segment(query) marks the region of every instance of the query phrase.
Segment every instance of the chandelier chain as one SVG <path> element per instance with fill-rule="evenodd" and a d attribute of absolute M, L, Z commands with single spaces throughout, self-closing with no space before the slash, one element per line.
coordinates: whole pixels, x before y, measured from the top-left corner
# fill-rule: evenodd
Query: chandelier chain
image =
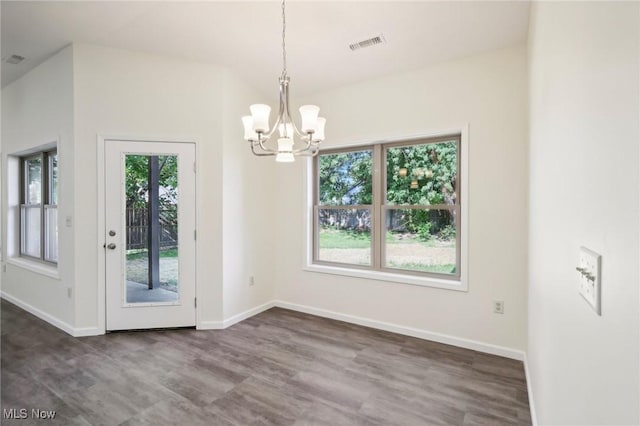
<path fill-rule="evenodd" d="M 287 60 L 286 56 L 285 37 L 286 26 L 285 7 L 285 0 L 282 0 L 282 24 L 283 22 L 282 29 L 282 45 L 283 61 L 283 65 L 282 78 L 285 78 L 287 74 Z"/>

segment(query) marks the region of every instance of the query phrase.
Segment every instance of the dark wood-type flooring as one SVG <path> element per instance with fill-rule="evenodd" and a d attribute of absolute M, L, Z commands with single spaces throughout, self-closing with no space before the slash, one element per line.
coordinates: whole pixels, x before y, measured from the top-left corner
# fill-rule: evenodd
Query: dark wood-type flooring
<path fill-rule="evenodd" d="M 123 425 L 252 425 L 256 424 L 383 425 L 404 425 L 531 424 L 522 362 L 282 309 L 274 308 L 221 331 L 196 331 L 191 329 L 112 333 L 104 336 L 74 338 L 7 302 L 1 301 L 1 364 L 3 424 Z M 29 418 L 33 408 L 57 411 L 54 421 Z M 26 420 L 6 420 L 8 409 L 27 409 L 29 413 Z"/>

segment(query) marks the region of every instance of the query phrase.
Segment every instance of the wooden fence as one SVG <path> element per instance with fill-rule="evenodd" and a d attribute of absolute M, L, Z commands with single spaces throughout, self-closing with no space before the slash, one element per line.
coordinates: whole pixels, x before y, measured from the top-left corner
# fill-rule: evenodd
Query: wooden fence
<path fill-rule="evenodd" d="M 126 250 L 146 249 L 148 242 L 148 233 L 149 225 L 148 210 L 139 208 L 126 208 Z M 175 208 L 170 209 L 160 209 L 160 225 L 159 229 L 160 237 L 160 245 L 161 249 L 177 248 L 178 234 L 177 212 Z"/>

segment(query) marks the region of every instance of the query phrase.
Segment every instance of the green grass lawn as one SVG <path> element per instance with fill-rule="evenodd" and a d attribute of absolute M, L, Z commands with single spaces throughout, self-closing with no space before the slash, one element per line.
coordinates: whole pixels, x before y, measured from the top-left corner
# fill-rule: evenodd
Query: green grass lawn
<path fill-rule="evenodd" d="M 177 291 L 178 279 L 178 249 L 160 250 L 160 287 L 170 291 Z M 140 252 L 128 253 L 126 256 L 126 279 L 132 281 L 144 284 L 148 284 L 148 251 L 138 251 Z"/>
<path fill-rule="evenodd" d="M 454 274 L 455 272 L 456 266 L 452 264 L 441 264 L 433 265 L 416 263 L 412 262 L 408 263 L 400 263 L 390 262 L 390 267 L 393 268 L 403 269 L 407 270 L 425 272 L 439 273 Z"/>
<path fill-rule="evenodd" d="M 371 237 L 369 232 L 361 232 L 341 230 L 331 229 L 320 229 L 319 242 L 321 249 L 355 249 L 370 248 L 371 244 Z"/>
<path fill-rule="evenodd" d="M 352 249 L 363 248 L 369 248 L 371 244 L 371 236 L 370 232 L 361 232 L 353 231 L 324 228 L 319 231 L 319 237 L 320 248 L 330 249 L 337 248 L 348 248 Z M 455 239 L 444 241 L 434 238 L 428 241 L 424 241 L 413 238 L 405 238 L 401 235 L 390 232 L 387 232 L 386 241 L 389 244 L 414 244 L 419 243 L 427 247 L 455 247 Z"/>
<path fill-rule="evenodd" d="M 140 252 L 129 253 L 128 252 L 126 256 L 127 260 L 133 260 L 142 258 L 147 259 L 149 253 L 145 250 Z M 169 257 L 177 257 L 178 249 L 174 248 L 175 249 L 160 250 L 160 258 Z"/>
<path fill-rule="evenodd" d="M 442 250 L 448 251 L 455 248 L 455 238 L 448 240 L 442 240 L 435 238 L 428 241 L 420 240 L 415 234 L 407 233 L 397 233 L 387 232 L 386 238 L 387 250 L 392 246 L 398 248 L 402 247 L 401 251 L 410 253 L 421 247 L 420 251 L 425 251 L 424 263 L 411 254 L 403 262 L 402 256 L 397 257 L 398 249 L 394 250 L 397 259 L 389 261 L 389 267 L 413 271 L 452 274 L 456 272 L 456 265 L 445 261 L 442 257 Z M 322 228 L 319 233 L 319 249 L 333 249 L 331 254 L 327 254 L 329 261 L 360 263 L 365 253 L 371 246 L 371 237 L 370 232 L 359 232 L 348 230 L 342 230 L 330 228 Z M 344 250 L 336 253 L 335 249 Z"/>

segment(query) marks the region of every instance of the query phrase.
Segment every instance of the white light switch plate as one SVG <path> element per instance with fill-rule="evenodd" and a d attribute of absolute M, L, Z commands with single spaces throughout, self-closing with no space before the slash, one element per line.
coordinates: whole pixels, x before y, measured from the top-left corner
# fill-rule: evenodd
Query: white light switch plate
<path fill-rule="evenodd" d="M 601 255 L 590 250 L 584 247 L 580 247 L 577 271 L 579 282 L 579 293 L 592 307 L 598 315 L 601 315 Z"/>

